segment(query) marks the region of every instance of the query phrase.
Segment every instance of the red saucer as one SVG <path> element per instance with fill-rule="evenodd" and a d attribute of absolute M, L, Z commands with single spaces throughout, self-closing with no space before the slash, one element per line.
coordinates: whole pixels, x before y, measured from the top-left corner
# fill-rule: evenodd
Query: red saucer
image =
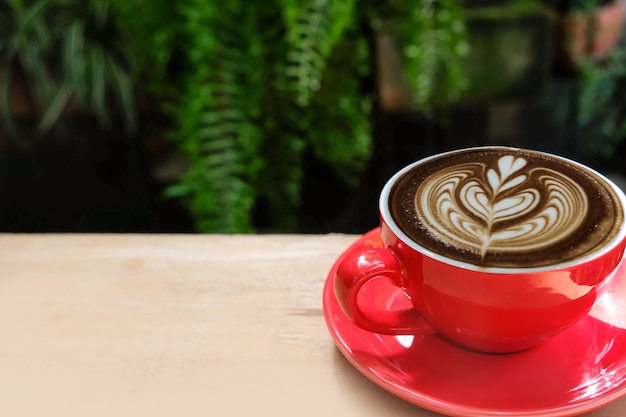
<path fill-rule="evenodd" d="M 342 353 L 361 373 L 384 389 L 403 399 L 421 407 L 447 415 L 484 417 L 491 416 L 569 416 L 588 412 L 603 406 L 626 394 L 626 266 L 624 262 L 609 287 L 590 314 L 574 326 L 541 346 L 521 353 L 496 355 L 475 353 L 450 344 L 436 335 L 418 336 L 392 336 L 370 333 L 355 326 L 342 312 L 334 296 L 333 286 L 334 266 L 327 279 L 323 296 L 324 313 L 329 330 Z M 375 308 L 388 307 L 397 308 L 409 302 L 405 296 L 381 278 L 363 289 L 360 301 L 362 308 Z M 361 237 L 349 248 L 381 246 L 379 229 L 374 229 Z M 377 296 L 384 292 L 392 296 Z"/>

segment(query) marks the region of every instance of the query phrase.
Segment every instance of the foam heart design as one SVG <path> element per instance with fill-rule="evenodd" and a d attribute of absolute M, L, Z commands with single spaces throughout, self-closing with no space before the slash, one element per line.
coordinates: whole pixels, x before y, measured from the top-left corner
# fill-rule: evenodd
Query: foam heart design
<path fill-rule="evenodd" d="M 573 180 L 556 171 L 545 168 L 528 168 L 527 160 L 507 154 L 498 159 L 494 167 L 483 163 L 472 163 L 445 169 L 430 177 L 421 184 L 415 197 L 416 211 L 421 221 L 428 225 L 431 232 L 447 242 L 451 241 L 465 249 L 480 253 L 483 258 L 488 252 L 505 252 L 535 250 L 551 245 L 570 236 L 581 223 L 588 203 L 583 189 Z"/>

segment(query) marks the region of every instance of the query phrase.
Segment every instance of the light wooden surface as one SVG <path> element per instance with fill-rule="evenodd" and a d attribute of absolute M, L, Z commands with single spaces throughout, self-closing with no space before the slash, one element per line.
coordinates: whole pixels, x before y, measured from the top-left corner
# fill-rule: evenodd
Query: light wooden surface
<path fill-rule="evenodd" d="M 248 236 L 148 235 L 0 235 L 0 416 L 126 417 L 194 416 L 365 416 L 424 417 L 437 415 L 395 398 L 362 376 L 338 352 L 324 322 L 320 296 L 327 273 L 337 256 L 357 237 L 344 235 Z M 626 409 L 625 398 L 593 413 L 594 417 L 622 417 Z"/>

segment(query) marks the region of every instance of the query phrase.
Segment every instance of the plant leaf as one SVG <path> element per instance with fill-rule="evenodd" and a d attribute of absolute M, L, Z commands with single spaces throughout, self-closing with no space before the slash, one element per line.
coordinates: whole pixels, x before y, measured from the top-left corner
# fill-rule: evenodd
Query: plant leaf
<path fill-rule="evenodd" d="M 352 0 L 337 1 L 333 0 L 306 0 L 297 6 L 293 3 L 284 3 L 283 14 L 287 24 L 287 39 L 291 49 L 287 54 L 288 64 L 285 71 L 291 81 L 291 85 L 298 103 L 302 106 L 308 105 L 313 94 L 319 90 L 322 80 L 322 74 L 329 56 L 345 31 L 354 21 L 356 1 Z M 298 7 L 297 12 L 293 7 Z"/>
<path fill-rule="evenodd" d="M 84 51 L 85 45 L 85 29 L 83 21 L 74 21 L 65 33 L 63 48 L 63 65 L 65 80 L 68 84 L 74 86 L 73 91 L 77 99 L 84 103 L 88 98 L 88 87 L 86 81 L 85 66 L 86 68 Z"/>
<path fill-rule="evenodd" d="M 108 124 L 109 120 L 106 105 L 106 77 L 105 56 L 103 50 L 99 47 L 93 44 L 89 49 L 86 66 L 88 68 L 91 87 L 91 93 L 89 100 L 100 120 Z"/>
<path fill-rule="evenodd" d="M 71 88 L 66 85 L 61 85 L 56 91 L 51 100 L 48 104 L 44 113 L 38 125 L 37 129 L 39 134 L 46 134 L 58 120 L 71 95 Z"/>

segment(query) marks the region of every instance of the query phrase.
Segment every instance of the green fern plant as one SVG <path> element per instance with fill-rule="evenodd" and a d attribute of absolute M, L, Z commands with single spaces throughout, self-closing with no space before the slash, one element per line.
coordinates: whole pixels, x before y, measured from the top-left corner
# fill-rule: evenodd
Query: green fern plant
<path fill-rule="evenodd" d="M 177 125 L 171 135 L 179 142 L 189 162 L 189 169 L 179 182 L 168 190 L 168 195 L 185 199 L 194 215 L 198 229 L 205 232 L 249 232 L 254 230 L 251 212 L 260 201 L 265 201 L 270 208 L 274 226 L 277 230 L 292 231 L 297 229 L 296 210 L 299 203 L 303 174 L 303 158 L 308 149 L 316 149 L 315 153 L 324 159 L 335 153 L 331 147 L 322 152 L 324 137 L 327 145 L 339 137 L 322 128 L 332 126 L 320 115 L 336 113 L 319 107 L 338 104 L 343 111 L 359 112 L 362 120 L 370 109 L 363 103 L 362 94 L 352 88 L 358 81 L 336 83 L 326 86 L 322 81 L 327 62 L 353 20 L 353 7 L 337 7 L 336 2 L 318 0 L 299 2 L 284 0 L 278 1 L 271 7 L 238 2 L 223 4 L 194 0 L 188 0 L 179 4 L 179 13 L 182 20 L 181 37 L 186 47 L 180 95 L 171 113 Z M 361 163 L 368 149 L 361 122 L 353 126 L 344 122 L 340 142 L 358 141 L 362 147 L 355 151 L 347 144 L 342 150 L 344 164 L 348 170 L 355 154 Z M 347 127 L 361 130 L 356 136 Z M 351 94 L 358 98 L 338 99 Z"/>
<path fill-rule="evenodd" d="M 295 93 L 298 104 L 305 106 L 310 103 L 311 98 L 321 87 L 323 74 L 328 60 L 335 47 L 342 39 L 345 32 L 354 22 L 356 0 L 308 0 L 304 1 L 290 0 L 282 0 L 282 10 L 286 28 L 286 37 L 289 47 L 287 55 L 288 64 L 285 71 L 292 82 L 291 87 Z"/>
<path fill-rule="evenodd" d="M 371 69 L 369 65 L 371 61 L 369 46 L 366 39 L 353 27 L 345 34 L 344 38 L 336 47 L 333 54 L 328 58 L 328 66 L 332 68 L 344 67 L 344 71 L 328 71 L 324 76 L 324 84 L 311 103 L 309 112 L 311 121 L 310 140 L 312 151 L 319 160 L 326 162 L 331 170 L 348 185 L 356 186 L 362 173 L 366 166 L 372 150 L 372 137 L 370 116 L 373 105 L 373 97 L 363 93 L 362 81 L 369 76 Z"/>
<path fill-rule="evenodd" d="M 135 78 L 141 81 L 138 86 L 143 90 L 139 93 L 155 95 L 165 101 L 170 99 L 178 89 L 174 77 L 170 74 L 171 68 L 175 66 L 178 59 L 173 54 L 182 40 L 181 36 L 183 20 L 179 15 L 177 3 L 169 0 L 151 0 L 147 2 L 143 0 L 109 0 L 118 25 L 127 44 L 128 57 Z"/>
<path fill-rule="evenodd" d="M 381 3 L 370 0 L 271 0 L 258 2 L 203 0 L 181 0 L 170 5 L 167 13 L 156 13 L 157 20 L 149 21 L 151 14 L 135 19 L 134 7 L 121 0 L 114 0 L 125 21 L 134 23 L 128 32 L 135 41 L 143 42 L 143 48 L 135 46 L 134 51 L 158 51 L 158 56 L 135 60 L 138 73 L 148 75 L 155 66 L 157 75 L 162 71 L 167 82 L 152 87 L 159 95 L 165 92 L 170 100 L 164 107 L 174 123 L 171 135 L 187 158 L 189 169 L 167 192 L 168 197 L 180 198 L 188 204 L 200 232 L 252 232 L 255 226 L 252 212 L 260 205 L 268 206 L 274 231 L 296 231 L 298 226 L 296 214 L 300 202 L 305 158 L 312 156 L 325 163 L 347 184 L 356 185 L 371 153 L 370 115 L 373 91 L 363 88 L 363 81 L 372 75 L 371 36 L 382 9 Z M 455 89 L 446 87 L 457 76 L 453 63 L 446 66 L 446 46 L 459 47 L 463 32 L 456 27 L 458 20 L 443 20 L 444 10 L 453 11 L 454 0 L 430 0 L 440 18 L 435 27 L 429 24 L 417 35 L 410 31 L 405 46 L 421 43 L 436 29 L 435 46 L 438 54 L 433 69 L 409 54 L 407 68 L 437 85 L 425 95 L 418 91 L 421 100 L 445 90 L 448 98 Z M 418 0 L 396 0 L 395 8 L 407 17 L 413 8 L 424 9 Z M 443 43 L 444 31 L 452 27 L 456 31 L 452 42 Z M 155 0 L 157 10 L 165 10 L 164 0 Z"/>
<path fill-rule="evenodd" d="M 579 146 L 586 155 L 605 157 L 611 157 L 615 152 L 626 136 L 626 122 L 623 117 L 626 112 L 626 104 L 621 93 L 626 85 L 626 47 L 620 46 L 612 51 L 603 62 L 597 63 L 586 60 L 579 62 L 580 81 L 577 94 L 575 119 L 579 135 Z"/>
<path fill-rule="evenodd" d="M 274 108 L 275 123 L 266 130 L 272 139 L 267 157 L 268 168 L 264 176 L 264 194 L 271 208 L 272 215 L 279 230 L 295 230 L 297 226 L 296 209 L 299 205 L 303 174 L 303 158 L 306 153 L 311 153 L 329 165 L 344 181 L 354 184 L 356 180 L 356 173 L 361 171 L 369 155 L 371 140 L 368 121 L 370 97 L 359 90 L 360 83 L 368 74 L 369 51 L 363 48 L 363 34 L 357 30 L 358 20 L 354 1 L 309 0 L 305 1 L 282 0 L 287 49 L 286 57 L 277 57 L 282 64 L 277 79 L 276 89 L 282 99 L 279 106 L 266 101 L 265 108 Z M 357 44 L 362 48 L 347 50 Z"/>
<path fill-rule="evenodd" d="M 400 15 L 401 19 L 397 23 L 397 33 L 403 48 L 404 68 L 407 81 L 412 91 L 416 106 L 426 110 L 433 105 L 443 105 L 454 101 L 467 87 L 468 82 L 463 71 L 463 60 L 470 51 L 462 7 L 457 0 L 397 0 L 391 3 L 395 5 L 395 13 Z"/>
<path fill-rule="evenodd" d="M 172 113 L 178 125 L 172 136 L 179 142 L 189 160 L 190 168 L 178 185 L 169 189 L 170 196 L 189 197 L 190 208 L 196 218 L 199 230 L 215 232 L 249 232 L 253 230 L 250 213 L 255 201 L 254 177 L 260 166 L 259 154 L 262 136 L 258 126 L 253 122 L 258 108 L 258 98 L 253 94 L 260 89 L 251 88 L 258 80 L 263 64 L 261 57 L 263 45 L 258 41 L 250 43 L 255 38 L 241 35 L 259 31 L 251 10 L 236 3 L 222 5 L 193 0 L 186 2 L 180 10 L 184 23 L 182 36 L 188 49 L 188 64 L 179 104 Z"/>

